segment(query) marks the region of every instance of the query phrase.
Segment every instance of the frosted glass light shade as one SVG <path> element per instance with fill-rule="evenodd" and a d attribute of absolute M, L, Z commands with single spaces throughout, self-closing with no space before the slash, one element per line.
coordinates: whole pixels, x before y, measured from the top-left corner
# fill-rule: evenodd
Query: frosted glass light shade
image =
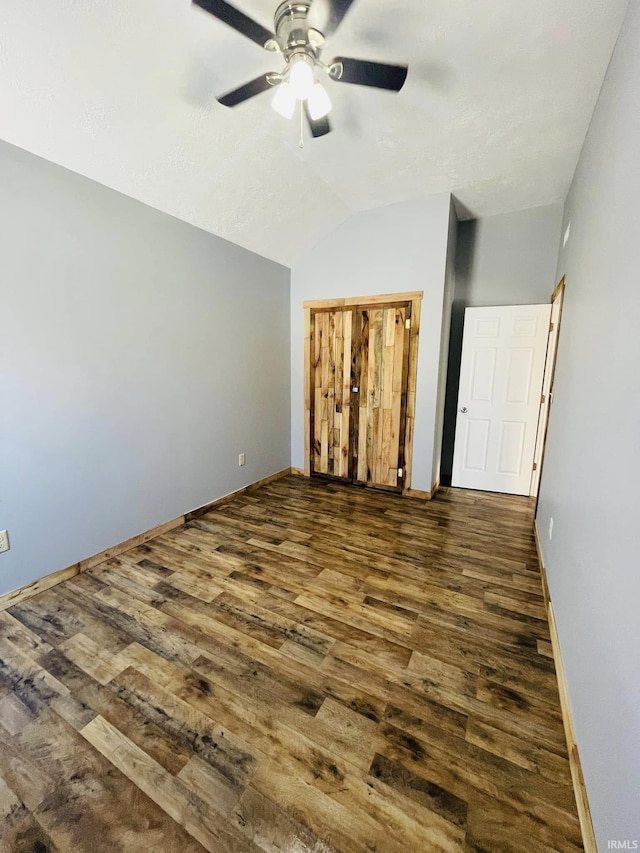
<path fill-rule="evenodd" d="M 284 81 L 278 85 L 274 94 L 272 101 L 272 106 L 279 114 L 288 119 L 292 118 L 296 103 L 296 96 L 294 95 L 288 82 Z"/>
<path fill-rule="evenodd" d="M 289 84 L 294 95 L 298 100 L 303 100 L 307 99 L 313 88 L 314 83 L 313 64 L 304 54 L 293 58 L 291 62 L 291 67 L 289 75 Z"/>
<path fill-rule="evenodd" d="M 307 102 L 310 118 L 316 120 L 325 117 L 332 110 L 332 105 L 329 97 L 324 87 L 319 83 L 315 83 L 308 97 Z"/>

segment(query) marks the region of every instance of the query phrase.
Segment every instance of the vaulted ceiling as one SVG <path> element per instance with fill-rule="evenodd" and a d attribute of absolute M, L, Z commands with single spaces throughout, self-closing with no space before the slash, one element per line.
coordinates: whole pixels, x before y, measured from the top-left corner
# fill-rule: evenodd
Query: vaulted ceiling
<path fill-rule="evenodd" d="M 299 125 L 274 113 L 268 92 L 231 110 L 220 105 L 214 97 L 269 70 L 280 70 L 280 60 L 184 0 L 32 0 L 18 3 L 0 0 L 0 136 L 8 141 L 182 219 L 285 264 L 352 212 L 423 194 L 453 191 L 463 218 L 491 215 L 564 200 L 628 0 L 539 0 L 535 3 L 515 3 L 511 0 L 357 0 L 326 47 L 324 57 L 343 55 L 409 64 L 409 77 L 400 94 L 326 82 L 334 105 L 331 117 L 334 132 L 299 147 Z M 275 0 L 237 0 L 236 6 L 271 30 Z"/>

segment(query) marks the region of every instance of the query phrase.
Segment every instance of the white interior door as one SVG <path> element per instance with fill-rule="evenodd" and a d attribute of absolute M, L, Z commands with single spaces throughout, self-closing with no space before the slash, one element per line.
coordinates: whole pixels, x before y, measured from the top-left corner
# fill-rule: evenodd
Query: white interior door
<path fill-rule="evenodd" d="M 524 495 L 529 495 L 550 319 L 551 304 L 540 305 L 467 308 L 465 314 L 452 480 L 452 486 Z"/>

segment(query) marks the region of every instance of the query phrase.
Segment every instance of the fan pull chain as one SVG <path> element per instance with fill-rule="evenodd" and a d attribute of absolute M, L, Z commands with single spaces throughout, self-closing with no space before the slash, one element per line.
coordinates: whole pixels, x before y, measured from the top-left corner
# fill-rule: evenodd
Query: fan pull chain
<path fill-rule="evenodd" d="M 300 100 L 300 135 L 299 148 L 304 148 L 304 101 Z"/>

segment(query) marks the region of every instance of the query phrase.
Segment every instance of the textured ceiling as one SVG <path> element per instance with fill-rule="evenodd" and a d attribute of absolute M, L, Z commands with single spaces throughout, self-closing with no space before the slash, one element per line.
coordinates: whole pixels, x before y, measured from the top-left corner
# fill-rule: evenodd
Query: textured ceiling
<path fill-rule="evenodd" d="M 512 0 L 357 0 L 323 53 L 325 60 L 339 54 L 409 64 L 409 77 L 399 95 L 329 81 L 334 132 L 298 148 L 298 125 L 281 118 L 270 108 L 268 92 L 232 110 L 218 105 L 214 97 L 268 70 L 279 70 L 281 61 L 184 0 L 0 0 L 0 137 L 168 213 L 286 264 L 351 212 L 423 194 L 453 191 L 462 217 L 490 215 L 564 200 L 628 0 L 539 0 L 535 3 L 516 3 Z M 237 6 L 270 29 L 276 0 L 237 0 Z"/>

